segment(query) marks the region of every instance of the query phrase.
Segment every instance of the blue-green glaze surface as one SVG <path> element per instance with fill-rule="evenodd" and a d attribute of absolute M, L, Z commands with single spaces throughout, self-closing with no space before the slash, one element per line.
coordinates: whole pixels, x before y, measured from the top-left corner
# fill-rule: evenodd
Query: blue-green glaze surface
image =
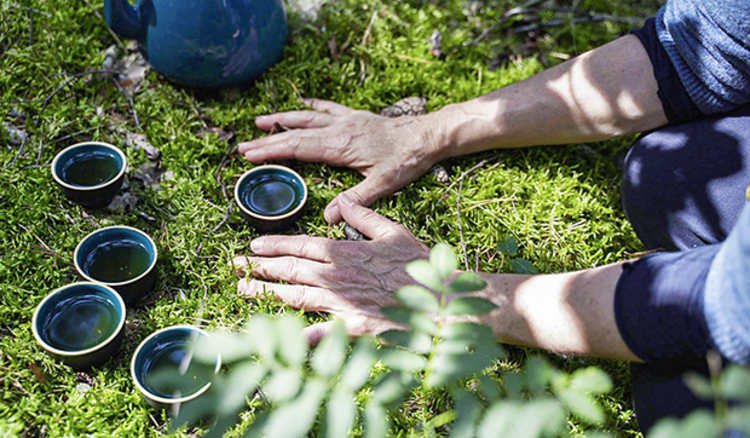
<path fill-rule="evenodd" d="M 126 304 L 132 304 L 147 294 L 153 287 L 156 277 L 155 265 L 157 253 L 152 241 L 136 230 L 124 227 L 110 227 L 100 230 L 88 236 L 79 244 L 74 255 L 76 267 L 81 274 L 93 281 L 100 282 L 114 288 L 122 297 Z M 91 268 L 103 263 L 109 263 L 118 268 L 126 270 L 132 268 L 132 275 L 126 277 L 120 281 L 112 281 L 112 278 L 102 278 Z M 131 255 L 138 260 L 123 260 L 120 253 L 114 253 L 111 248 L 123 245 L 136 246 L 141 250 Z M 102 257 L 109 258 L 114 254 L 118 254 L 116 260 L 101 260 Z"/>
<path fill-rule="evenodd" d="M 235 195 L 242 216 L 248 223 L 260 231 L 281 231 L 291 227 L 302 215 L 302 206 L 306 200 L 306 189 L 304 181 L 288 170 L 275 166 L 263 166 L 254 169 L 242 176 L 238 182 Z"/>
<path fill-rule="evenodd" d="M 154 69 L 177 82 L 196 87 L 221 87 L 235 85 L 257 77 L 276 62 L 282 54 L 288 36 L 286 12 L 282 0 L 142 0 L 132 7 L 127 0 L 104 0 L 104 10 L 107 24 L 116 32 L 125 37 L 137 40 L 141 51 Z"/>
<path fill-rule="evenodd" d="M 97 143 L 82 143 L 65 150 L 54 160 L 52 170 L 63 192 L 67 198 L 86 208 L 93 209 L 102 208 L 108 205 L 119 192 L 124 178 L 123 169 L 126 165 L 123 156 L 113 150 L 114 146 L 107 146 Z"/>

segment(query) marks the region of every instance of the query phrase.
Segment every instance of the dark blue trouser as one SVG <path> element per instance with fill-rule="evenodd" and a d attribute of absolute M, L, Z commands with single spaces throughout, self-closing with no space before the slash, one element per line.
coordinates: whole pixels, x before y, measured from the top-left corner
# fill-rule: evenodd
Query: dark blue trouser
<path fill-rule="evenodd" d="M 688 369 L 706 373 L 705 354 L 713 347 L 703 315 L 703 287 L 710 264 L 719 246 L 729 233 L 743 208 L 750 179 L 750 108 L 742 108 L 721 116 L 665 127 L 642 136 L 633 146 L 626 157 L 622 188 L 624 210 L 638 236 L 648 248 L 681 252 L 660 252 L 625 265 L 616 293 L 615 312 L 621 334 L 632 351 L 648 363 L 632 365 L 633 393 L 637 419 L 644 434 L 659 419 L 666 416 L 683 416 L 699 406 L 712 407 L 711 403 L 699 401 L 682 382 L 682 376 Z"/>

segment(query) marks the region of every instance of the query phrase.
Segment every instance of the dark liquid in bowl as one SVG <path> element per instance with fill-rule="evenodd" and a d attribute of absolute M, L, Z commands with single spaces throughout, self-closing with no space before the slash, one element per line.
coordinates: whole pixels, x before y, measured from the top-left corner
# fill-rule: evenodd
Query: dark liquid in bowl
<path fill-rule="evenodd" d="M 301 197 L 293 182 L 282 176 L 278 175 L 267 175 L 252 183 L 245 192 L 243 199 L 244 203 L 250 210 L 259 215 L 266 216 L 276 216 L 283 215 L 290 212 L 299 205 Z"/>
<path fill-rule="evenodd" d="M 130 240 L 117 241 L 104 243 L 93 250 L 86 259 L 83 268 L 87 275 L 96 280 L 108 283 L 115 283 L 129 280 L 139 276 L 145 272 L 151 263 L 151 258 L 147 249 L 140 243 Z"/>
<path fill-rule="evenodd" d="M 117 158 L 113 154 L 100 151 L 92 151 L 92 152 L 76 155 L 65 163 L 62 169 L 61 178 L 66 182 L 72 185 L 83 186 L 94 186 L 109 181 L 117 175 L 120 169 Z"/>
<path fill-rule="evenodd" d="M 57 349 L 70 352 L 84 350 L 95 346 L 104 341 L 113 334 L 119 322 L 118 313 L 114 304 L 108 300 L 95 294 L 89 294 L 59 301 L 51 311 L 46 325 L 43 330 L 43 337 L 47 343 Z"/>
<path fill-rule="evenodd" d="M 196 360 L 189 356 L 189 339 L 177 339 L 157 347 L 146 365 L 143 376 L 143 383 L 146 388 L 155 395 L 167 398 L 174 398 L 188 396 L 196 392 L 208 383 L 213 371 L 209 366 Z M 179 380 L 179 384 L 175 385 L 173 381 L 168 383 L 158 377 L 163 373 L 183 374 L 184 378 Z"/>

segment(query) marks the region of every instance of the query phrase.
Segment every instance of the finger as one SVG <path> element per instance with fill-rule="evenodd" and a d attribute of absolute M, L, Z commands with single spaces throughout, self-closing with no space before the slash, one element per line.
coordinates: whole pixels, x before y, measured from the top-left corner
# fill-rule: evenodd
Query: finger
<path fill-rule="evenodd" d="M 348 147 L 355 140 L 355 136 L 350 132 L 343 132 L 336 130 L 295 130 L 239 144 L 238 151 L 243 154 L 248 161 L 257 163 L 270 160 L 285 159 L 296 159 L 301 161 L 318 162 L 326 162 L 332 165 L 345 165 L 350 164 L 344 160 L 352 158 L 341 152 L 342 149 Z"/>
<path fill-rule="evenodd" d="M 356 112 L 356 110 L 346 106 L 331 101 L 319 99 L 311 98 L 307 98 L 309 99 L 304 99 L 304 103 L 311 108 L 317 111 L 327 112 L 328 113 L 335 116 L 344 116 L 349 115 Z"/>
<path fill-rule="evenodd" d="M 370 209 L 357 204 L 352 199 L 347 196 L 347 193 L 342 193 L 339 197 L 338 207 L 343 220 L 366 236 L 372 239 L 382 238 L 394 232 L 400 226 Z"/>
<path fill-rule="evenodd" d="M 252 251 L 257 255 L 270 257 L 283 256 L 293 256 L 323 262 L 331 262 L 330 245 L 330 240 L 322 237 L 314 237 L 306 235 L 300 235 L 298 236 L 264 236 L 257 238 L 251 242 L 250 246 Z"/>
<path fill-rule="evenodd" d="M 237 256 L 232 259 L 229 264 L 232 269 L 236 270 L 238 275 L 243 276 L 247 273 L 252 262 L 250 261 L 248 256 L 243 255 Z"/>
<path fill-rule="evenodd" d="M 238 283 L 237 287 L 239 292 L 247 297 L 257 297 L 261 296 L 268 291 L 273 293 L 280 301 L 296 309 L 300 309 L 304 308 L 307 311 L 316 311 L 329 312 L 331 300 L 337 299 L 330 292 L 325 289 L 302 285 L 287 285 L 265 282 L 254 279 L 241 279 Z"/>
<path fill-rule="evenodd" d="M 317 345 L 324 336 L 329 333 L 333 324 L 333 321 L 329 321 L 327 322 L 319 323 L 308 326 L 303 329 L 303 332 L 307 338 L 308 342 L 311 346 Z"/>
<path fill-rule="evenodd" d="M 358 185 L 342 193 L 346 195 L 357 204 L 361 206 L 368 206 L 388 192 L 382 188 L 383 184 L 371 176 L 366 178 Z M 332 225 L 340 223 L 343 219 L 339 207 L 339 195 L 327 205 L 324 211 L 324 218 L 326 222 Z"/>
<path fill-rule="evenodd" d="M 312 111 L 291 111 L 259 116 L 255 120 L 256 126 L 267 131 L 271 130 L 276 123 L 289 128 L 317 128 L 329 126 L 336 121 L 336 117 L 328 113 Z"/>
<path fill-rule="evenodd" d="M 255 276 L 268 280 L 279 281 L 295 284 L 301 284 L 315 286 L 328 286 L 325 276 L 331 269 L 329 264 L 293 257 L 273 257 L 269 258 L 257 257 L 249 257 L 249 261 L 254 263 L 251 273 Z"/>

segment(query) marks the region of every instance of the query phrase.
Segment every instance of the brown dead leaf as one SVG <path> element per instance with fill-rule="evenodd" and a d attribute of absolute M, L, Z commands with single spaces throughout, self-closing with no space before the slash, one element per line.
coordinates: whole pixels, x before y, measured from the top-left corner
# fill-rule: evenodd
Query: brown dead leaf
<path fill-rule="evenodd" d="M 339 60 L 340 53 L 336 40 L 335 36 L 334 34 L 327 44 L 329 49 L 330 56 L 336 62 L 340 61 Z"/>
<path fill-rule="evenodd" d="M 200 137 L 205 135 L 214 134 L 218 136 L 219 140 L 226 142 L 230 141 L 234 136 L 234 131 L 230 130 L 223 127 L 208 127 L 210 128 L 203 129 L 197 133 L 196 132 L 196 137 Z"/>
<path fill-rule="evenodd" d="M 126 135 L 126 145 L 133 147 L 137 151 L 143 149 L 146 155 L 149 160 L 157 160 L 160 156 L 160 151 L 155 147 L 149 143 L 145 134 L 134 133 L 129 131 Z"/>
<path fill-rule="evenodd" d="M 40 366 L 39 366 L 35 363 L 31 362 L 30 364 L 29 362 L 29 367 L 36 379 L 40 384 L 44 384 L 46 381 L 46 377 L 43 371 Z"/>
<path fill-rule="evenodd" d="M 133 178 L 139 180 L 146 186 L 154 185 L 160 183 L 165 172 L 161 169 L 161 162 L 157 161 L 149 161 L 141 165 L 134 171 Z"/>

